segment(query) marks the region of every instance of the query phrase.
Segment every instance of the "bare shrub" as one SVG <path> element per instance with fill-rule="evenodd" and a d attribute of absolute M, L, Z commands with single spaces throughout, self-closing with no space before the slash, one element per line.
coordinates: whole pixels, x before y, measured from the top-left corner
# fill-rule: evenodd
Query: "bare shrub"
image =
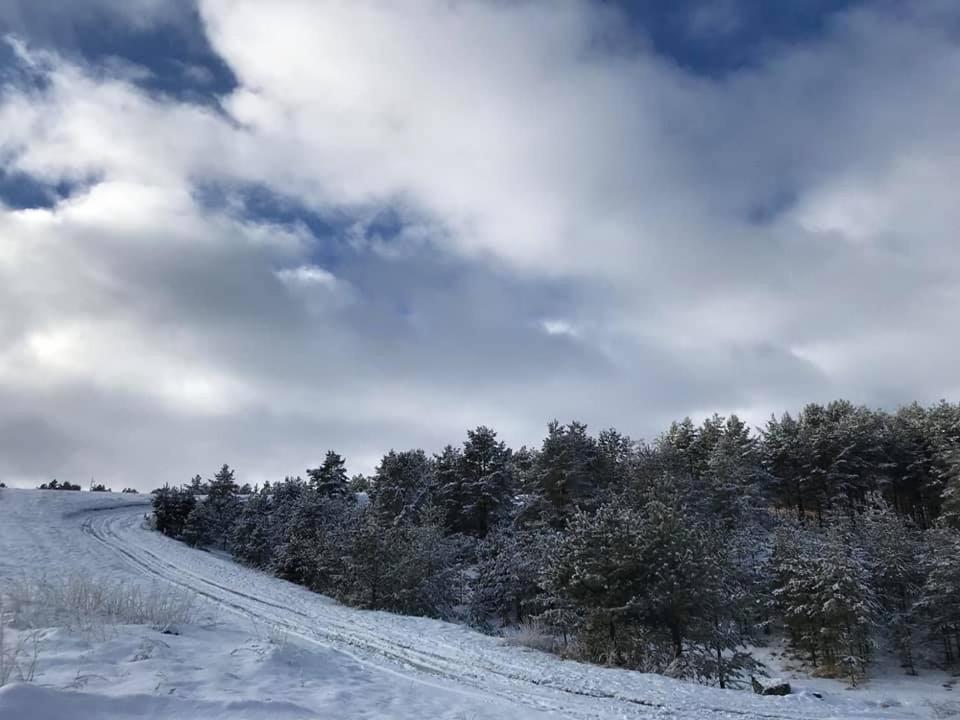
<path fill-rule="evenodd" d="M 522 623 L 516 627 L 505 631 L 504 642 L 509 645 L 525 647 L 545 652 L 561 655 L 565 655 L 569 649 L 565 645 L 563 639 L 556 634 L 545 624 L 534 620 Z"/>
<path fill-rule="evenodd" d="M 6 594 L 10 621 L 14 627 L 23 629 L 53 627 L 61 627 L 74 631 L 101 633 L 111 626 L 127 624 L 150 625 L 161 631 L 168 631 L 176 626 L 191 622 L 195 614 L 195 595 L 166 585 L 155 584 L 146 588 L 140 584 L 96 578 L 76 574 L 63 578 L 44 577 L 14 581 Z"/>
<path fill-rule="evenodd" d="M 0 688 L 11 681 L 22 682 L 29 682 L 33 680 L 37 668 L 41 635 L 40 630 L 16 630 L 9 626 L 7 609 L 2 597 L 0 597 Z"/>

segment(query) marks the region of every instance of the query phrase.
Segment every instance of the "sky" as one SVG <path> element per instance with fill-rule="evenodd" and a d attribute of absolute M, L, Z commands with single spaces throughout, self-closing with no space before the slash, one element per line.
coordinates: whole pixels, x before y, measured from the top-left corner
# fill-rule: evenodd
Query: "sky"
<path fill-rule="evenodd" d="M 904 3 L 882 0 L 686 0 L 671 3 L 586 0 L 49 0 L 2 0 L 0 12 L 0 481 L 28 486 L 49 478 L 146 489 L 213 473 L 224 461 L 251 483 L 301 473 L 335 448 L 354 472 L 370 472 L 386 450 L 459 444 L 469 428 L 487 424 L 512 446 L 538 445 L 550 419 L 582 421 L 650 440 L 676 418 L 735 413 L 760 426 L 769 415 L 840 397 L 875 407 L 958 398 L 960 228 L 960 5 L 949 0 Z"/>

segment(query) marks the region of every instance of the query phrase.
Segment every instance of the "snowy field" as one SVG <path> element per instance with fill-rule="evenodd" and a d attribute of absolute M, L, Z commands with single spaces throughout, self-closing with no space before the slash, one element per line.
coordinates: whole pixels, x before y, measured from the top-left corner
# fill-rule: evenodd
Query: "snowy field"
<path fill-rule="evenodd" d="M 14 590 L 30 579 L 84 578 L 96 586 L 134 589 L 143 596 L 193 598 L 191 620 L 166 633 L 149 624 L 45 628 L 36 633 L 36 660 L 31 683 L 10 682 L 0 690 L 0 719 L 264 718 L 494 719 L 511 718 L 818 718 L 960 718 L 960 688 L 953 690 L 948 675 L 926 671 L 919 679 L 902 676 L 895 670 L 852 691 L 837 681 L 790 678 L 798 694 L 780 698 L 762 698 L 747 691 L 721 691 L 634 672 L 584 665 L 515 646 L 450 623 L 349 609 L 299 587 L 240 566 L 216 554 L 194 550 L 142 527 L 150 497 L 0 489 L 0 590 Z M 6 642 L 9 646 L 17 632 L 9 629 Z"/>

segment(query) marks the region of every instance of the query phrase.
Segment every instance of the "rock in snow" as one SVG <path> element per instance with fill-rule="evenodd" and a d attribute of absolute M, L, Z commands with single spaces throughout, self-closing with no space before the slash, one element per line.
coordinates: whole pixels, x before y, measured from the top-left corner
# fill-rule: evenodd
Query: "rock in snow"
<path fill-rule="evenodd" d="M 791 694 L 791 687 L 788 681 L 777 679 L 769 679 L 759 680 L 755 677 L 751 676 L 751 682 L 753 689 L 756 694 L 767 696 L 784 696 Z"/>

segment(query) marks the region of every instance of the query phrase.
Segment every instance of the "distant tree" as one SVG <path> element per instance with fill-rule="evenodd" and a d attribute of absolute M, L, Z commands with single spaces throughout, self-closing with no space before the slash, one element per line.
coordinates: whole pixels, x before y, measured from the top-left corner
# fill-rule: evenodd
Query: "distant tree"
<path fill-rule="evenodd" d="M 368 492 L 371 484 L 370 479 L 362 474 L 356 474 L 350 478 L 348 485 L 348 491 L 355 494 Z"/>
<path fill-rule="evenodd" d="M 122 491 L 123 494 L 138 494 L 139 492 L 137 489 L 128 487 L 124 487 Z"/>
<path fill-rule="evenodd" d="M 203 481 L 201 476 L 198 474 L 193 477 L 186 488 L 195 495 L 205 495 L 208 491 L 208 484 Z"/>
<path fill-rule="evenodd" d="M 68 480 L 61 483 L 54 479 L 52 481 L 40 485 L 39 489 L 48 490 L 80 491 L 83 488 L 78 484 L 71 484 Z"/>

